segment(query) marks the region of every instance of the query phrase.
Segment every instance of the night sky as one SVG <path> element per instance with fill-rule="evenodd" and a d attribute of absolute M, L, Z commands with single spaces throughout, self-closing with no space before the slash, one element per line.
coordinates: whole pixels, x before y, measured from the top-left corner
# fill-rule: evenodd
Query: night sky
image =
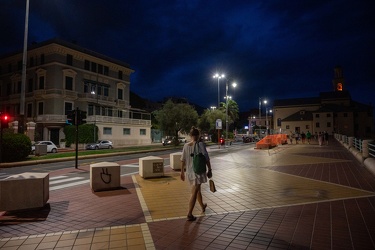
<path fill-rule="evenodd" d="M 375 87 L 375 0 L 369 0 L 295 0 L 255 1 L 188 0 L 184 1 L 154 0 L 30 0 L 29 34 L 28 39 L 29 43 L 40 42 L 53 38 L 59 38 L 125 62 L 129 64 L 135 71 L 131 79 L 131 90 L 144 98 L 159 102 L 165 97 L 186 97 L 191 102 L 207 108 L 217 105 L 217 80 L 212 77 L 215 72 L 225 73 L 230 82 L 235 81 L 239 85 L 234 89 L 230 88 L 229 93 L 238 104 L 241 112 L 258 107 L 258 98 L 263 97 L 271 102 L 276 99 L 312 97 L 318 97 L 320 92 L 332 91 L 332 82 L 335 66 L 342 66 L 346 84 L 343 88 L 349 90 L 354 100 L 367 104 L 374 103 Z M 24 30 L 26 0 L 0 0 L 0 54 L 22 51 Z M 223 102 L 225 93 L 225 80 L 220 80 L 220 94 Z"/>

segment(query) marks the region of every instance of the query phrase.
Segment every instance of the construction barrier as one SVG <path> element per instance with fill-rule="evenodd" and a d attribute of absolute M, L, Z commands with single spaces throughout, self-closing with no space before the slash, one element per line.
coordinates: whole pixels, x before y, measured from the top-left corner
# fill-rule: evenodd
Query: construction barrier
<path fill-rule="evenodd" d="M 274 135 L 268 135 L 258 142 L 256 144 L 256 148 L 259 149 L 268 149 L 274 147 L 278 146 L 276 145 L 287 144 L 287 134 L 276 134 Z"/>

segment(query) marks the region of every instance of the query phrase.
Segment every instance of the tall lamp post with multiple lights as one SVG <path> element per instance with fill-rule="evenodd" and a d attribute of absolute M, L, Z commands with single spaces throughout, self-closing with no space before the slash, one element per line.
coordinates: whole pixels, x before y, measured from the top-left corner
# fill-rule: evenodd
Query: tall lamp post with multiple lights
<path fill-rule="evenodd" d="M 226 81 L 226 97 L 225 95 L 226 103 L 226 139 L 225 143 L 227 143 L 228 139 L 228 99 L 232 99 L 230 98 L 232 97 L 228 96 L 228 90 L 229 86 L 228 85 L 228 81 Z M 232 84 L 233 89 L 234 88 L 238 85 L 234 82 Z"/>
<path fill-rule="evenodd" d="M 260 123 L 259 121 L 260 126 L 259 124 L 260 128 L 260 134 L 261 132 L 262 122 L 261 111 L 262 99 L 263 98 L 259 97 L 259 117 Z M 266 104 L 267 104 L 267 100 L 263 100 L 263 103 Z"/>
<path fill-rule="evenodd" d="M 220 86 L 219 82 L 220 84 L 220 79 L 225 78 L 225 75 L 224 74 L 216 73 L 217 74 L 213 75 L 213 78 L 217 78 L 218 85 L 218 106 L 216 107 L 220 108 L 220 88 L 219 85 Z"/>

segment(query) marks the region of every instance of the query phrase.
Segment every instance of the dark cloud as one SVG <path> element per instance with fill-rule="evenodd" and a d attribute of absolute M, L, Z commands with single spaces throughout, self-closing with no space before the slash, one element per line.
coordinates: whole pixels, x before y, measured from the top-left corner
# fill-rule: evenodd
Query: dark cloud
<path fill-rule="evenodd" d="M 318 96 L 319 92 L 332 90 L 333 68 L 337 65 L 342 65 L 347 85 L 354 99 L 368 103 L 373 100 L 372 96 L 375 91 L 374 69 L 375 61 L 375 2 L 370 0 L 357 1 L 353 0 L 309 1 L 202 1 L 196 0 L 164 1 L 80 0 L 30 0 L 29 41 L 40 42 L 54 37 L 58 37 L 68 41 L 74 41 L 84 47 L 129 63 L 135 72 L 132 76 L 131 89 L 139 95 L 152 100 L 161 100 L 167 96 L 177 96 L 186 97 L 193 102 L 208 107 L 217 103 L 217 81 L 211 77 L 215 72 L 219 71 L 227 74 L 231 81 L 238 81 L 238 87 L 230 93 L 239 104 L 241 112 L 258 106 L 258 97 L 262 96 L 271 99 Z M 2 33 L 0 41 L 0 54 L 22 49 L 23 39 L 25 0 L 4 0 L 0 12 L 0 29 Z M 223 97 L 225 89 L 223 80 L 220 92 Z"/>

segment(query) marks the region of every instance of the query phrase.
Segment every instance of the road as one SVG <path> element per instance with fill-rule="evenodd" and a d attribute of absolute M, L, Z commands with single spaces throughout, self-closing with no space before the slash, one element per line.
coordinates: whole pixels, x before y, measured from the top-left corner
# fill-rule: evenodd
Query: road
<path fill-rule="evenodd" d="M 117 162 L 121 168 L 120 176 L 137 174 L 139 170 L 139 158 L 149 156 L 157 156 L 163 158 L 165 167 L 169 167 L 170 163 L 169 157 L 171 153 L 180 151 L 180 149 L 169 149 L 171 150 L 143 153 L 138 153 L 127 155 L 122 155 L 88 159 L 83 159 L 78 161 L 78 167 L 77 171 L 71 171 L 71 169 L 75 167 L 75 161 L 73 160 L 62 162 L 49 163 L 0 169 L 0 179 L 3 179 L 9 176 L 26 172 L 37 172 L 50 173 L 50 190 L 55 190 L 83 184 L 90 182 L 90 178 L 89 165 L 100 162 Z M 221 145 L 220 150 L 216 144 L 207 148 L 211 158 L 225 155 L 229 153 L 240 149 L 246 146 L 254 145 L 252 144 L 234 143 L 233 145 L 225 147 Z"/>

